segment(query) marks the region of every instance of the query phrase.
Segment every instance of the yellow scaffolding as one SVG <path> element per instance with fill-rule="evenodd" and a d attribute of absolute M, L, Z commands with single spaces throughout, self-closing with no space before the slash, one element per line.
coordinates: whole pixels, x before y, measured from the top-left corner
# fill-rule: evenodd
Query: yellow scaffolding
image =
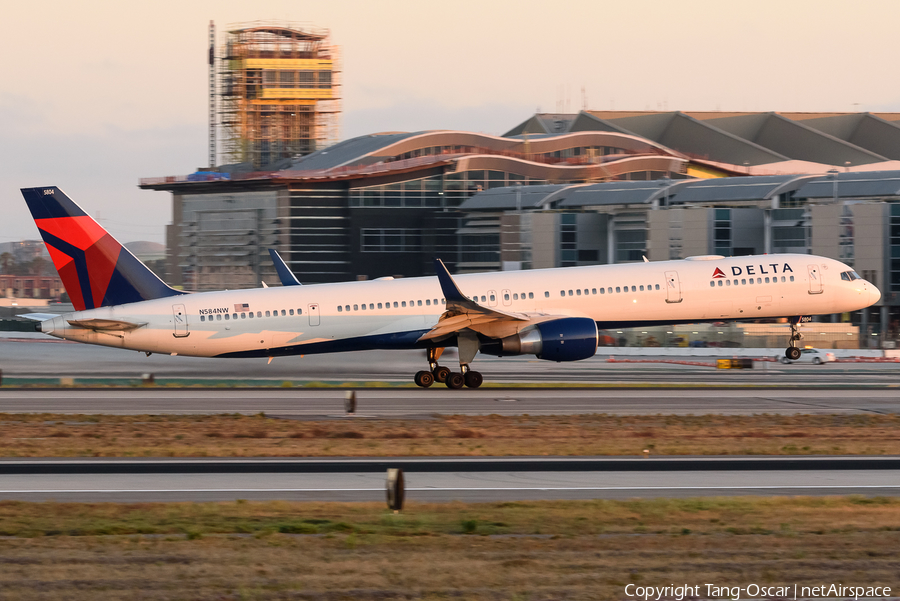
<path fill-rule="evenodd" d="M 307 154 L 338 141 L 341 110 L 341 76 L 339 48 L 331 43 L 329 30 L 300 24 L 256 22 L 230 26 L 220 62 L 222 107 L 221 124 L 223 131 L 223 157 L 226 163 L 251 162 L 257 170 L 283 159 Z"/>

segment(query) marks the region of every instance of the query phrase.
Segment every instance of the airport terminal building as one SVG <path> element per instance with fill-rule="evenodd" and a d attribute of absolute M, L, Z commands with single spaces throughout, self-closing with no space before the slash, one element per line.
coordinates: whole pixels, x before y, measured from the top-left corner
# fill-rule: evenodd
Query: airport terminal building
<path fill-rule="evenodd" d="M 853 320 L 883 333 L 895 331 L 900 314 L 900 126 L 900 114 L 652 113 L 581 113 L 574 115 L 535 115 L 501 137 L 454 131 L 377 134 L 355 138 L 261 171 L 242 170 L 240 166 L 141 180 L 141 188 L 172 191 L 174 218 L 167 232 L 167 280 L 188 290 L 253 287 L 278 281 L 266 249 L 276 247 L 303 283 L 431 274 L 431 257 L 441 256 L 453 272 L 533 268 L 674 259 L 703 254 L 738 255 L 783 252 L 815 253 L 843 260 L 884 291 L 881 303 Z"/>

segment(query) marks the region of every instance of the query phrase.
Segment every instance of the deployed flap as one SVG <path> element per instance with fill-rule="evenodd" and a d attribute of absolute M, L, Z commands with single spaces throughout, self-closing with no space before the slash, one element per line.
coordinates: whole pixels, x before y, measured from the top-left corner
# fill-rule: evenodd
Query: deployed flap
<path fill-rule="evenodd" d="M 68 320 L 69 324 L 75 327 L 94 330 L 108 330 L 125 331 L 139 328 L 148 324 L 146 322 L 136 323 L 121 320 L 103 319 L 82 319 L 80 320 Z"/>
<path fill-rule="evenodd" d="M 530 321 L 530 317 L 521 314 L 509 313 L 481 305 L 462 294 L 446 267 L 440 259 L 435 259 L 434 265 L 446 302 L 446 310 L 435 327 L 419 338 L 419 341 L 436 339 L 449 336 L 457 332 L 467 329 L 478 330 L 477 326 L 499 321 Z"/>
<path fill-rule="evenodd" d="M 302 285 L 275 249 L 269 248 L 269 253 L 277 272 L 283 286 Z"/>

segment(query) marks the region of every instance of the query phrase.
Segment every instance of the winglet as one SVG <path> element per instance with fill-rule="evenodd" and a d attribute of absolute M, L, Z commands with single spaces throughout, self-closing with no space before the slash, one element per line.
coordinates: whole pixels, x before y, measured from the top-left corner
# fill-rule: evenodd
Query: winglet
<path fill-rule="evenodd" d="M 442 291 L 448 303 L 453 302 L 467 302 L 469 299 L 463 295 L 452 278 L 449 272 L 441 259 L 435 257 L 434 262 L 435 271 L 442 289 Z"/>
<path fill-rule="evenodd" d="M 302 285 L 275 249 L 269 248 L 269 253 L 277 272 L 283 286 Z"/>

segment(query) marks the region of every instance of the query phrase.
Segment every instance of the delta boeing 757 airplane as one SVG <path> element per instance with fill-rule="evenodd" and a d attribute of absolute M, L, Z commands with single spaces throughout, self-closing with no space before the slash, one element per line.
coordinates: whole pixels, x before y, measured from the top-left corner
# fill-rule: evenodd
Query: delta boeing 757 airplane
<path fill-rule="evenodd" d="M 76 311 L 61 316 L 33 314 L 42 332 L 67 340 L 153 353 L 208 357 L 271 358 L 281 356 L 379 349 L 425 349 L 429 368 L 414 375 L 415 384 L 426 388 L 438 380 L 453 389 L 481 386 L 483 376 L 469 367 L 479 352 L 498 356 L 531 355 L 550 361 L 574 361 L 593 357 L 598 347 L 598 329 L 683 323 L 787 317 L 792 327 L 786 357 L 798 359 L 799 324 L 803 316 L 849 312 L 867 307 L 880 300 L 880 291 L 840 261 L 812 255 L 784 254 L 733 257 L 701 256 L 684 260 L 471 274 L 452 277 L 440 259 L 434 260 L 437 276 L 196 293 L 189 294 L 168 286 L 55 186 L 21 190 Z M 459 372 L 437 364 L 444 347 L 458 347 Z"/>

